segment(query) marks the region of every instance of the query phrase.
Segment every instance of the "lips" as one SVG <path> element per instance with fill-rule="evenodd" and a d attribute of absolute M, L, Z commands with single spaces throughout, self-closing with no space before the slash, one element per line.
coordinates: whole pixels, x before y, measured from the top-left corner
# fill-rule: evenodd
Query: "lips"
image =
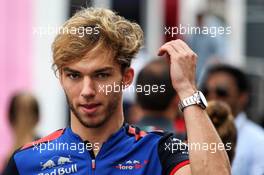
<path fill-rule="evenodd" d="M 99 103 L 92 103 L 88 104 L 81 104 L 80 106 L 82 110 L 86 113 L 90 114 L 96 112 L 96 111 L 101 104 Z"/>

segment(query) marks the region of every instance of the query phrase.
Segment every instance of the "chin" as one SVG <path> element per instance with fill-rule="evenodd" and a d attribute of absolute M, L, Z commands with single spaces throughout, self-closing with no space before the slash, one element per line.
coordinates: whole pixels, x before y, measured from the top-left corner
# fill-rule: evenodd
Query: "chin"
<path fill-rule="evenodd" d="M 100 119 L 100 117 L 98 116 L 92 116 L 92 118 L 87 119 L 87 116 L 86 116 L 81 119 L 79 119 L 80 123 L 87 128 L 98 128 L 105 124 L 106 120 L 104 119 Z"/>
<path fill-rule="evenodd" d="M 101 122 L 100 124 L 100 122 L 96 123 L 90 123 L 88 122 L 82 125 L 85 126 L 87 128 L 99 128 L 105 124 Z"/>

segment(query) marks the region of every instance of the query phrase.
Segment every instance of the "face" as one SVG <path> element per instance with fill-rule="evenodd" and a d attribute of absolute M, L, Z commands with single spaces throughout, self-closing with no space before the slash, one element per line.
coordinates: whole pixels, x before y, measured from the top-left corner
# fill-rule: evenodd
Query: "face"
<path fill-rule="evenodd" d="M 101 50 L 97 50 L 99 51 L 94 51 L 85 55 L 84 59 L 78 62 L 70 64 L 61 68 L 60 78 L 61 84 L 65 92 L 73 117 L 77 117 L 77 118 L 82 125 L 88 128 L 96 128 L 101 126 L 108 122 L 113 117 L 115 117 L 118 109 L 121 105 L 122 97 L 122 91 L 113 91 L 106 93 L 105 91 L 106 87 L 117 85 L 121 86 L 123 80 L 126 74 L 121 74 L 120 67 L 118 64 L 113 61 L 113 54 L 110 52 L 105 52 Z"/>
<path fill-rule="evenodd" d="M 223 72 L 219 72 L 209 75 L 209 76 L 205 85 L 205 87 L 203 91 L 208 101 L 209 100 L 218 100 L 226 102 L 231 108 L 234 115 L 237 115 L 240 109 L 240 96 L 241 96 L 238 89 L 234 78 L 228 74 Z"/>

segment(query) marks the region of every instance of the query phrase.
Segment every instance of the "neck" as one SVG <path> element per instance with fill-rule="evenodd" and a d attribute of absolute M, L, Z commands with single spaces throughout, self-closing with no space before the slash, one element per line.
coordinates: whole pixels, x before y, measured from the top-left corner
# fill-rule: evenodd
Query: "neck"
<path fill-rule="evenodd" d="M 118 110 L 110 116 L 109 115 L 110 119 L 108 121 L 101 126 L 96 128 L 88 128 L 82 125 L 74 114 L 71 111 L 71 127 L 72 131 L 78 135 L 83 139 L 81 140 L 87 140 L 94 145 L 96 143 L 100 145 L 101 146 L 110 136 L 116 132 L 121 128 L 124 121 L 124 118 L 121 105 L 118 106 L 120 106 Z"/>

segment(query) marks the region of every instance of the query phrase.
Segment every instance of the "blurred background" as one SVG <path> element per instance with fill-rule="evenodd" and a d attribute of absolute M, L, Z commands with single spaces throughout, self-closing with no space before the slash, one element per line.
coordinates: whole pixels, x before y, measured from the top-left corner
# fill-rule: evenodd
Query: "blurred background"
<path fill-rule="evenodd" d="M 179 38 L 184 39 L 194 50 L 196 46 L 194 41 L 196 36 L 185 34 L 175 34 L 174 36 L 165 34 L 165 28 L 171 27 L 184 26 L 196 26 L 198 25 L 231 27 L 231 33 L 208 38 L 204 38 L 204 42 L 213 47 L 211 51 L 202 50 L 207 46 L 200 43 L 201 48 L 198 47 L 198 56 L 205 59 L 206 61 L 198 63 L 204 66 L 211 63 L 225 62 L 241 68 L 245 71 L 250 78 L 252 86 L 251 101 L 248 107 L 247 111 L 251 120 L 263 125 L 264 115 L 264 49 L 263 45 L 264 41 L 264 0 L 93 0 L 89 1 L 85 0 L 25 0 L 21 1 L 17 0 L 0 0 L 0 84 L 0 132 L 1 136 L 0 143 L 0 172 L 3 167 L 3 163 L 14 141 L 7 115 L 11 96 L 18 91 L 26 91 L 32 93 L 36 98 L 39 104 L 40 111 L 39 112 L 40 117 L 35 134 L 40 137 L 48 134 L 55 130 L 66 126 L 68 122 L 68 111 L 66 101 L 58 80 L 51 69 L 52 59 L 51 45 L 56 35 L 54 28 L 61 26 L 66 20 L 82 7 L 102 7 L 112 9 L 127 18 L 140 24 L 145 34 L 145 46 L 140 52 L 137 59 L 133 62 L 133 66 L 137 72 L 157 54 L 157 49 L 166 41 Z M 124 103 L 126 110 L 134 103 L 134 94 L 126 92 L 124 99 Z M 199 76 L 202 76 L 202 69 L 197 78 L 199 84 Z M 202 25 L 198 22 L 202 20 Z"/>

